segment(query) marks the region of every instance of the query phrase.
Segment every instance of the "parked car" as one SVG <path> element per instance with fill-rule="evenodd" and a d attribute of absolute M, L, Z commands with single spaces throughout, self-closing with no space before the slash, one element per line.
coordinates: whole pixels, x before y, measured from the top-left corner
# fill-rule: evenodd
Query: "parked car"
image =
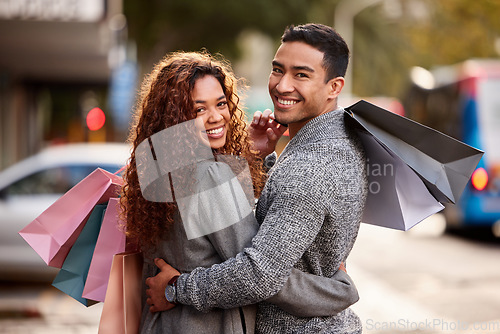
<path fill-rule="evenodd" d="M 99 167 L 113 173 L 119 171 L 127 162 L 130 152 L 130 148 L 127 144 L 115 143 L 84 143 L 60 145 L 48 148 L 35 155 L 17 163 L 0 172 L 0 279 L 35 281 L 45 281 L 53 279 L 58 270 L 48 266 L 18 233 L 23 228 L 32 221 L 61 196 L 94 170 Z"/>

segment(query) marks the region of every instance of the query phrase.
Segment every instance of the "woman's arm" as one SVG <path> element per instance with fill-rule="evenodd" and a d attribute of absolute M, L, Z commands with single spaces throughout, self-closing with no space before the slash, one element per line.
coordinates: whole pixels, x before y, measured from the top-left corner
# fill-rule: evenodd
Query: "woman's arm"
<path fill-rule="evenodd" d="M 308 317 L 329 316 L 334 315 L 348 308 L 359 300 L 358 292 L 352 280 L 348 274 L 340 269 L 330 278 L 315 275 L 303 272 L 297 269 L 293 269 L 292 273 L 283 287 L 276 295 L 265 301 L 275 304 L 290 314 L 301 317 Z"/>

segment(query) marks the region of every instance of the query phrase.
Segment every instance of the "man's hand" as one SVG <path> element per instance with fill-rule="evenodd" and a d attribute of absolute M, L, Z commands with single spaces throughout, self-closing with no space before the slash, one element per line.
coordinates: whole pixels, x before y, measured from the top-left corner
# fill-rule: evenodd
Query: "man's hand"
<path fill-rule="evenodd" d="M 287 129 L 286 127 L 281 125 L 274 121 L 274 117 L 270 109 L 266 109 L 264 112 L 256 111 L 254 114 L 253 119 L 249 127 L 249 131 L 250 137 L 253 143 L 251 148 L 259 152 L 261 157 L 264 158 L 273 152 L 279 139 Z"/>
<path fill-rule="evenodd" d="M 166 300 L 165 293 L 165 289 L 167 285 L 171 278 L 177 275 L 180 275 L 180 272 L 179 272 L 168 264 L 162 259 L 156 258 L 155 263 L 161 271 L 157 275 L 153 277 L 148 277 L 145 282 L 149 289 L 146 289 L 146 293 L 148 297 L 146 301 L 150 306 L 150 312 L 154 313 L 155 312 L 164 311 L 174 308 L 175 304 L 170 303 Z"/>

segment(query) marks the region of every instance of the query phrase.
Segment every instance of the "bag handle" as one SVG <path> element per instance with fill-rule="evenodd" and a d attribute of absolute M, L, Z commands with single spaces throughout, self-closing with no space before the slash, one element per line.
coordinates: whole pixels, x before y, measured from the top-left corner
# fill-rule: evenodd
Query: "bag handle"
<path fill-rule="evenodd" d="M 123 166 L 118 170 L 114 173 L 113 174 L 113 175 L 117 175 L 128 167 L 128 165 L 125 165 Z"/>

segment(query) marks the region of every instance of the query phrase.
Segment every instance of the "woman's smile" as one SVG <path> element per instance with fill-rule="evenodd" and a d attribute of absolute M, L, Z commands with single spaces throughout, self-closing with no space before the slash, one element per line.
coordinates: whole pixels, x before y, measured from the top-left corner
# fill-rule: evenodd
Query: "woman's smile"
<path fill-rule="evenodd" d="M 225 125 L 223 125 L 218 127 L 210 129 L 205 131 L 208 137 L 214 139 L 218 139 L 224 136 L 225 132 Z"/>

